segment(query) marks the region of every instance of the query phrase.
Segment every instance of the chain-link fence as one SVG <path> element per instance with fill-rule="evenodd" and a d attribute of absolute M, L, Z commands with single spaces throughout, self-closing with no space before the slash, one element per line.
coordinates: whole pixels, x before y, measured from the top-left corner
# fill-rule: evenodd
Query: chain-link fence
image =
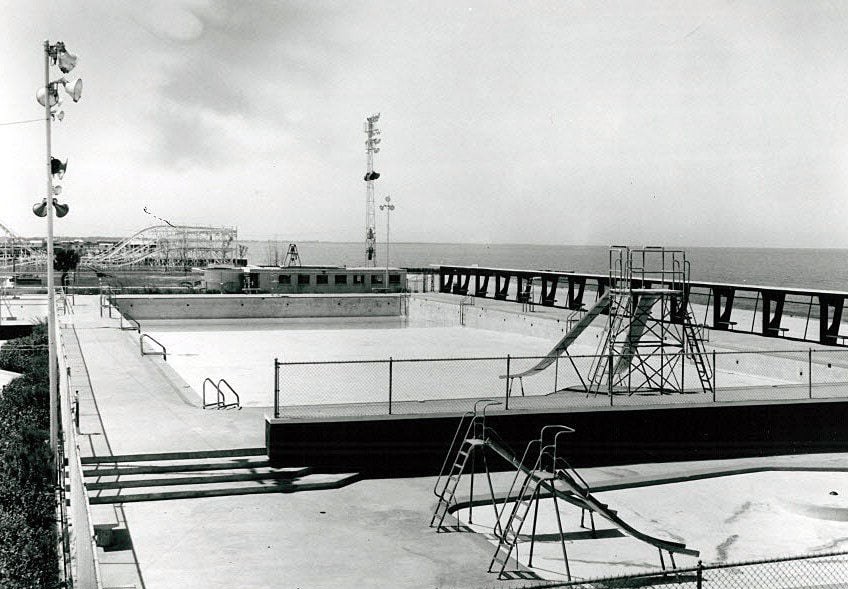
<path fill-rule="evenodd" d="M 734 563 L 702 564 L 692 568 L 682 568 L 653 573 L 560 582 L 540 581 L 509 585 L 513 587 L 539 588 L 608 589 L 625 588 L 664 587 L 686 589 L 834 589 L 848 587 L 848 552 L 832 552 Z"/>
<path fill-rule="evenodd" d="M 623 356 L 567 355 L 556 357 L 505 357 L 371 360 L 365 361 L 275 362 L 275 416 L 360 415 L 401 414 L 465 411 L 473 399 L 498 398 L 506 410 L 606 406 L 663 405 L 682 403 L 717 403 L 737 401 L 839 398 L 848 396 L 848 350 L 813 349 L 776 351 L 709 352 L 699 356 L 685 352 Z"/>

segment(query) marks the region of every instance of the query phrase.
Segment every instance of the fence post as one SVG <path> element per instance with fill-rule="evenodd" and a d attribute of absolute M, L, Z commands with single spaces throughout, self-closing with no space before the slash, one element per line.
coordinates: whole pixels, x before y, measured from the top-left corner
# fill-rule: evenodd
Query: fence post
<path fill-rule="evenodd" d="M 388 400 L 388 412 L 390 416 L 392 413 L 392 403 L 393 381 L 393 359 L 391 356 L 389 359 L 389 377 Z"/>
<path fill-rule="evenodd" d="M 812 399 L 812 352 L 813 352 L 812 348 L 808 348 L 808 388 L 809 398 Z"/>
<path fill-rule="evenodd" d="M 703 579 L 702 578 L 703 566 L 702 561 L 699 560 L 697 565 L 696 574 L 696 589 L 702 589 L 702 583 Z"/>
<path fill-rule="evenodd" d="M 717 371 L 716 356 L 716 352 L 714 348 L 712 351 L 712 386 L 713 402 L 716 403 L 716 377 Z"/>
<path fill-rule="evenodd" d="M 509 400 L 511 384 L 510 374 L 510 370 L 511 358 L 509 354 L 507 355 L 506 374 L 506 382 L 505 405 L 505 410 L 509 410 Z"/>
<path fill-rule="evenodd" d="M 612 348 L 610 348 L 610 352 L 608 358 L 608 390 L 610 406 L 613 407 L 613 355 Z"/>
<path fill-rule="evenodd" d="M 558 389 L 558 365 L 559 355 L 556 356 L 555 363 L 554 383 L 554 387 L 553 392 L 556 393 Z"/>
<path fill-rule="evenodd" d="M 278 358 L 274 358 L 274 375 L 275 373 L 274 382 L 274 417 L 279 419 L 279 365 Z"/>

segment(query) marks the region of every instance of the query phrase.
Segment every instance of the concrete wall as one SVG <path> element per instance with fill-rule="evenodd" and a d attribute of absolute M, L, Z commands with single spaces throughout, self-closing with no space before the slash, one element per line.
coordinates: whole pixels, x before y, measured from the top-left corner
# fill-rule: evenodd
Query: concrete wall
<path fill-rule="evenodd" d="M 610 408 L 571 408 L 566 412 L 527 411 L 492 412 L 486 422 L 513 451 L 520 454 L 531 439 L 538 438 L 541 426 L 561 423 L 577 430 L 564 441 L 562 454 L 574 467 L 586 467 L 673 461 L 718 459 L 821 452 L 846 452 L 848 446 L 843 427 L 848 419 L 848 400 L 811 400 L 752 403 L 695 404 L 683 406 Z M 324 419 L 266 419 L 266 443 L 269 457 L 277 465 L 309 465 L 323 470 L 360 473 L 376 477 L 438 475 L 459 420 L 459 414 L 441 414 Z M 508 468 L 506 461 L 490 461 L 492 469 L 504 470 Z"/>
<path fill-rule="evenodd" d="M 397 316 L 402 315 L 405 303 L 403 296 L 388 294 L 370 295 L 218 295 L 122 295 L 115 297 L 115 304 L 122 313 L 139 321 L 163 319 L 280 318 L 319 317 Z"/>
<path fill-rule="evenodd" d="M 521 312 L 521 305 L 514 303 L 506 303 L 494 306 L 491 300 L 486 301 L 484 306 L 471 304 L 463 306 L 461 312 L 459 302 L 463 297 L 454 297 L 455 301 L 436 300 L 425 295 L 413 295 L 409 301 L 409 315 L 411 324 L 443 326 L 453 326 L 464 325 L 471 328 L 492 330 L 550 339 L 552 344 L 560 339 L 567 331 L 567 318 L 572 311 L 547 308 L 531 312 Z M 596 325 L 590 326 L 581 337 L 581 342 L 597 342 L 605 317 L 600 317 L 595 321 Z"/>

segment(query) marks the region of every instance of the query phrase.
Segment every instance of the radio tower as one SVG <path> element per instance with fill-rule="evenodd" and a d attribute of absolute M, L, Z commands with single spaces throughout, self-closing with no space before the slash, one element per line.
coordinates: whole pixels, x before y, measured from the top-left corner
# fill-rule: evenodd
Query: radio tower
<path fill-rule="evenodd" d="M 376 128 L 376 124 L 380 117 L 380 113 L 367 117 L 364 128 L 367 138 L 365 142 L 366 146 L 366 173 L 364 177 L 366 184 L 366 210 L 365 227 L 366 249 L 366 265 L 376 266 L 376 239 L 375 216 L 374 183 L 381 175 L 373 169 L 373 156 L 381 150 L 377 146 L 380 142 L 380 130 Z"/>

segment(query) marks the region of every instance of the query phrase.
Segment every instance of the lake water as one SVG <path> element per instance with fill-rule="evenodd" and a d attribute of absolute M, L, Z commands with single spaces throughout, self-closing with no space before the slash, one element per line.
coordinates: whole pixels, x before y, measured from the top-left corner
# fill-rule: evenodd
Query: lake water
<path fill-rule="evenodd" d="M 848 249 L 800 249 L 683 247 L 691 264 L 691 279 L 697 281 L 735 283 L 828 290 L 848 291 Z M 604 246 L 577 246 L 502 244 L 391 243 L 390 248 L 390 265 L 402 267 L 425 267 L 431 264 L 462 265 L 524 269 L 543 269 L 605 274 L 608 270 L 608 248 Z M 318 242 L 299 242 L 297 246 L 303 264 L 357 266 L 364 266 L 364 243 Z M 288 242 L 244 241 L 248 248 L 248 259 L 251 264 L 283 263 Z M 386 266 L 385 243 L 378 246 L 377 266 Z"/>

